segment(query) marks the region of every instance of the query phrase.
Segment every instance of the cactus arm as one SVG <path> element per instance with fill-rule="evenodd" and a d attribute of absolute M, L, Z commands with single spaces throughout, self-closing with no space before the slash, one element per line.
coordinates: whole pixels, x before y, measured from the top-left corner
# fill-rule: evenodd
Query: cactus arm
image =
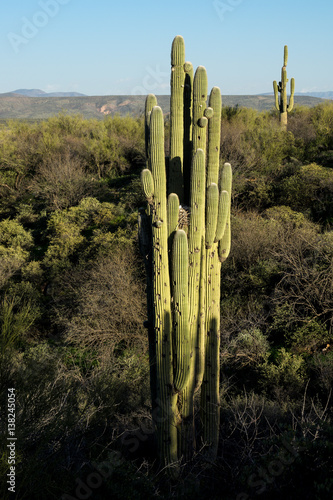
<path fill-rule="evenodd" d="M 212 183 L 218 184 L 219 170 L 220 143 L 221 141 L 221 118 L 222 102 L 220 89 L 217 87 L 213 87 L 210 93 L 209 102 L 209 106 L 205 111 L 205 116 L 209 118 L 208 127 L 207 163 L 207 187 Z M 208 113 L 211 108 L 212 112 Z"/>
<path fill-rule="evenodd" d="M 205 357 L 205 369 L 202 383 L 201 400 L 201 416 L 203 423 L 203 440 L 207 447 L 207 458 L 214 460 L 217 454 L 220 416 L 219 405 L 220 405 L 219 392 L 220 370 L 220 291 L 221 281 L 220 277 L 221 261 L 219 258 L 219 250 L 221 245 L 230 226 L 230 206 L 231 182 L 231 168 L 230 164 L 225 164 L 221 170 L 219 177 L 219 207 L 217 227 L 214 236 L 216 241 L 216 233 L 223 232 L 223 235 L 219 243 L 214 243 L 211 248 L 206 250 L 206 292 L 205 301 L 206 307 L 205 330 L 206 334 Z M 223 215 L 222 205 L 226 203 L 226 197 L 228 202 L 226 209 L 227 214 Z M 206 224 L 209 216 L 208 211 L 206 213 Z M 223 231 L 223 225 L 225 225 L 225 230 Z"/>
<path fill-rule="evenodd" d="M 183 142 L 184 138 L 184 96 L 185 74 L 184 66 L 185 62 L 185 46 L 183 38 L 177 35 L 173 41 L 171 55 L 171 90 L 170 113 L 170 155 L 169 164 L 168 187 L 168 191 L 176 193 L 180 199 L 180 203 L 184 204 L 183 166 L 183 162 L 184 146 Z"/>
<path fill-rule="evenodd" d="M 141 173 L 141 182 L 144 194 L 149 204 L 152 204 L 153 200 L 154 190 L 154 183 L 152 174 L 150 170 L 148 169 L 143 169 Z"/>
<path fill-rule="evenodd" d="M 184 388 L 188 380 L 190 373 L 190 331 L 188 318 L 189 316 L 188 291 L 188 246 L 186 233 L 182 230 L 177 230 L 174 237 L 172 252 L 172 274 L 173 300 L 174 342 L 174 358 L 174 387 L 177 392 L 181 392 Z"/>
<path fill-rule="evenodd" d="M 231 195 L 232 183 L 232 169 L 230 163 L 224 163 L 224 164 L 220 170 L 219 175 L 219 187 L 221 191 L 226 190 L 229 194 L 230 197 Z"/>
<path fill-rule="evenodd" d="M 219 197 L 218 216 L 217 220 L 217 224 L 215 238 L 215 243 L 221 240 L 224 234 L 228 217 L 228 213 L 230 208 L 230 200 L 229 193 L 225 190 L 220 190 Z"/>
<path fill-rule="evenodd" d="M 201 387 L 203 379 L 205 367 L 205 349 L 206 341 L 205 322 L 206 300 L 206 254 L 205 239 L 206 238 L 202 237 L 201 256 L 201 270 L 199 288 L 199 308 L 198 329 L 196 343 L 196 356 L 195 361 L 196 365 L 195 378 L 195 392 Z"/>
<path fill-rule="evenodd" d="M 229 219 L 227 219 L 224 234 L 222 238 L 219 242 L 219 258 L 222 264 L 228 257 L 230 252 L 231 244 L 231 228 Z"/>
<path fill-rule="evenodd" d="M 157 405 L 157 382 L 156 359 L 156 341 L 154 327 L 153 291 L 152 282 L 152 254 L 151 250 L 152 246 L 152 237 L 151 218 L 144 209 L 140 209 L 138 221 L 139 243 L 140 252 L 144 262 L 146 273 L 147 306 L 147 324 L 149 349 L 150 371 L 150 386 L 153 412 Z"/>
<path fill-rule="evenodd" d="M 287 83 L 288 81 L 287 76 L 287 72 L 285 67 L 282 68 L 281 81 L 281 107 L 282 113 L 285 113 L 287 110 Z"/>
<path fill-rule="evenodd" d="M 160 456 L 165 466 L 177 460 L 177 434 L 176 429 L 177 397 L 173 392 L 172 337 L 171 300 L 168 257 L 166 187 L 166 177 L 164 155 L 164 123 L 162 109 L 156 106 L 151 110 L 150 125 L 150 158 L 152 174 L 154 179 L 154 199 L 152 229 L 152 239 L 153 253 L 152 257 L 153 277 L 154 336 L 156 340 L 156 362 L 157 384 L 157 394 L 161 406 L 162 416 L 157 423 L 159 429 L 158 436 Z"/>
<path fill-rule="evenodd" d="M 172 279 L 172 253 L 173 241 L 175 233 L 178 227 L 179 211 L 179 200 L 178 196 L 174 193 L 170 193 L 168 197 L 167 204 L 167 213 L 168 235 L 168 243 L 169 263 L 170 279 Z"/>
<path fill-rule="evenodd" d="M 229 198 L 228 210 L 227 217 L 225 225 L 225 229 L 222 237 L 219 242 L 219 257 L 221 262 L 225 261 L 228 256 L 230 252 L 231 241 L 230 220 L 230 206 L 232 183 L 232 171 L 230 163 L 225 163 L 221 169 L 220 180 L 220 190 L 222 191 L 224 190 L 228 192 Z"/>
<path fill-rule="evenodd" d="M 288 58 L 288 47 L 286 44 L 284 47 L 284 66 L 287 66 Z"/>
<path fill-rule="evenodd" d="M 149 168 L 149 140 L 150 134 L 149 130 L 150 118 L 151 111 L 153 107 L 157 105 L 157 100 L 155 95 L 154 94 L 150 94 L 146 97 L 145 106 L 145 140 L 146 162 L 146 168 Z"/>
<path fill-rule="evenodd" d="M 206 227 L 205 238 L 206 248 L 211 248 L 214 242 L 216 233 L 217 221 L 218 211 L 219 197 L 219 193 L 217 184 L 212 183 L 207 187 L 206 202 Z"/>
<path fill-rule="evenodd" d="M 190 185 L 190 176 L 192 160 L 192 127 L 193 105 L 193 65 L 189 62 L 185 62 L 184 68 L 185 74 L 184 99 L 184 148 L 183 161 L 184 195 L 184 204 L 189 206 L 190 191 L 189 193 Z"/>
<path fill-rule="evenodd" d="M 279 102 L 279 88 L 276 81 L 274 79 L 273 84 L 274 93 L 275 101 L 275 108 L 278 110 L 276 111 L 280 111 Z"/>
<path fill-rule="evenodd" d="M 200 326 L 204 333 L 204 343 L 202 347 L 204 354 L 204 372 L 198 382 L 202 382 L 201 389 L 201 416 L 203 424 L 203 441 L 208 447 L 207 454 L 209 458 L 215 459 L 217 454 L 220 416 L 219 403 L 220 343 L 220 273 L 221 265 L 218 255 L 218 244 L 216 240 L 216 233 L 221 231 L 223 224 L 220 206 L 224 197 L 222 190 L 218 188 L 219 176 L 220 129 L 221 119 L 221 98 L 219 88 L 213 88 L 210 97 L 209 104 L 214 110 L 214 115 L 209 121 L 208 142 L 207 183 L 206 224 L 206 240 L 203 267 L 205 293 L 203 298 L 205 317 Z"/>
<path fill-rule="evenodd" d="M 198 352 L 197 348 L 199 339 L 200 299 L 200 291 L 202 287 L 202 270 L 201 255 L 203 250 L 204 240 L 205 214 L 206 172 L 205 157 L 203 149 L 198 149 L 193 158 L 191 167 L 190 190 L 190 221 L 188 235 L 189 269 L 188 276 L 189 310 L 190 339 L 191 343 L 191 354 L 190 373 L 187 385 L 186 385 L 182 394 L 182 413 L 184 420 L 181 430 L 181 451 L 186 459 L 190 458 L 192 451 L 194 438 L 193 431 L 193 414 L 194 410 L 193 401 L 196 378 L 196 364 L 198 357 Z M 203 349 L 199 354 L 203 360 L 204 354 Z"/>
<path fill-rule="evenodd" d="M 295 82 L 294 78 L 291 78 L 290 87 L 291 85 L 291 91 L 288 108 L 287 109 L 288 112 L 292 111 L 292 110 L 294 106 L 294 98 L 295 86 Z"/>
<path fill-rule="evenodd" d="M 190 194 L 191 192 L 190 207 L 190 221 L 188 238 L 189 258 L 189 290 L 190 310 L 189 321 L 193 332 L 197 330 L 199 303 L 200 261 L 202 239 L 205 220 L 205 156 L 203 150 L 198 149 L 194 157 L 192 165 L 191 185 Z"/>
<path fill-rule="evenodd" d="M 175 231 L 177 230 L 179 214 L 179 200 L 178 196 L 174 193 L 170 193 L 168 197 L 167 208 L 167 212 L 168 234 L 168 240 L 170 243 L 170 238 Z M 172 246 L 173 245 L 169 243 L 169 251 L 171 251 Z"/>
<path fill-rule="evenodd" d="M 203 441 L 207 447 L 207 458 L 213 460 L 216 458 L 218 445 L 220 417 L 220 399 L 219 395 L 220 373 L 220 316 L 219 312 L 220 294 L 220 276 L 221 264 L 218 257 L 217 244 L 214 244 L 213 248 L 206 251 L 206 310 L 205 331 L 206 335 L 205 356 L 205 369 L 202 383 L 201 396 L 201 416 L 203 424 Z"/>
<path fill-rule="evenodd" d="M 208 121 L 206 117 L 204 117 L 204 112 L 206 108 L 207 92 L 208 83 L 206 70 L 203 66 L 199 66 L 195 73 L 193 84 L 193 154 L 200 148 L 206 153 L 206 126 Z"/>

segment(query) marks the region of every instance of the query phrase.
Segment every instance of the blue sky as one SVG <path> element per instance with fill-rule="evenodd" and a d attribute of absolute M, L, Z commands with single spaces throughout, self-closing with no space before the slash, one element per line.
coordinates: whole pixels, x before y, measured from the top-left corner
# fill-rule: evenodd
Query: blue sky
<path fill-rule="evenodd" d="M 185 38 L 186 57 L 194 66 L 203 65 L 207 68 L 209 87 L 219 86 L 223 94 L 254 94 L 272 91 L 272 81 L 280 79 L 284 44 L 289 47 L 288 78 L 295 77 L 296 91 L 322 91 L 333 90 L 333 66 L 332 62 L 333 36 L 333 0 L 281 0 L 277 2 L 265 0 L 170 0 L 163 2 L 156 0 L 24 0 L 13 0 L 1 4 L 0 29 L 0 54 L 2 70 L 0 92 L 7 92 L 19 88 L 39 88 L 45 91 L 75 91 L 90 95 L 169 93 L 170 50 L 173 37 L 179 34 Z"/>

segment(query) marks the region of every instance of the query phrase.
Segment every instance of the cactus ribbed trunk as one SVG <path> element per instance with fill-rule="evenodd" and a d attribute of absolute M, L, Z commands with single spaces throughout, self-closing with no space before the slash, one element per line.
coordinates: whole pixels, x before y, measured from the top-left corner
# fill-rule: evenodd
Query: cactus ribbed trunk
<path fill-rule="evenodd" d="M 151 110 L 150 127 L 150 160 L 151 170 L 154 181 L 154 199 L 152 209 L 152 242 L 153 254 L 152 258 L 153 284 L 154 333 L 156 348 L 157 395 L 160 412 L 157 424 L 158 430 L 160 456 L 164 458 L 164 465 L 177 461 L 177 434 L 176 429 L 177 407 L 177 398 L 173 385 L 173 364 L 172 331 L 171 297 L 169 273 L 168 250 L 167 206 L 166 199 L 166 180 L 164 146 L 164 121 L 161 109 L 157 105 Z"/>
<path fill-rule="evenodd" d="M 177 194 L 182 204 L 184 201 L 183 162 L 184 148 L 184 97 L 185 75 L 184 65 L 185 63 L 185 47 L 183 38 L 178 36 L 173 40 L 171 55 L 171 90 L 170 113 L 170 147 L 169 170 L 169 192 L 173 192 Z"/>
<path fill-rule="evenodd" d="M 147 276 L 148 327 L 152 402 L 161 466 L 166 466 L 175 476 L 179 460 L 190 460 L 197 438 L 207 447 L 207 456 L 213 460 L 217 453 L 219 430 L 220 330 L 220 268 L 230 251 L 231 166 L 226 164 L 220 169 L 221 93 L 217 86 L 212 89 L 207 107 L 207 75 L 204 67 L 199 65 L 194 77 L 192 64 L 185 61 L 184 41 L 178 35 L 172 45 L 170 137 L 170 162 L 164 160 L 163 114 L 152 95 L 147 97 L 145 119 L 147 164 L 141 175 L 143 189 L 147 202 L 147 210 L 141 212 L 139 222 L 140 248 L 145 260 Z M 200 436 L 196 435 L 194 423 L 194 394 L 201 389 L 201 406 L 200 413 L 203 429 Z"/>

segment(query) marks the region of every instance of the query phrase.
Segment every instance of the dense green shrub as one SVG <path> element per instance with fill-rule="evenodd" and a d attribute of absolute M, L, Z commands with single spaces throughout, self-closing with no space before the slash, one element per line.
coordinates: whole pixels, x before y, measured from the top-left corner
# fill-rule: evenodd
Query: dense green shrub
<path fill-rule="evenodd" d="M 332 225 L 333 219 L 333 170 L 316 164 L 311 164 L 297 168 L 293 175 L 284 179 L 281 186 L 281 200 L 284 204 L 289 206 L 293 209 L 309 215 L 313 220 L 321 222 L 323 224 L 328 224 Z"/>
<path fill-rule="evenodd" d="M 261 383 L 264 389 L 270 394 L 275 394 L 282 402 L 286 396 L 293 397 L 298 397 L 305 384 L 305 364 L 304 359 L 300 356 L 289 352 L 283 347 L 275 352 L 273 362 L 266 361 L 260 368 L 261 372 Z"/>

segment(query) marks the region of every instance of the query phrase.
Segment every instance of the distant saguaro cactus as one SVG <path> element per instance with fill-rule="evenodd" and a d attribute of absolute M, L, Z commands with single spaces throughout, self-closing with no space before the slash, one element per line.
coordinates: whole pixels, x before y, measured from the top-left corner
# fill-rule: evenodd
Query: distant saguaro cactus
<path fill-rule="evenodd" d="M 284 63 L 281 72 L 281 80 L 278 85 L 274 79 L 273 86 L 275 98 L 275 105 L 276 109 L 280 112 L 280 122 L 281 126 L 285 131 L 287 128 L 287 113 L 293 109 L 294 102 L 294 98 L 295 84 L 294 78 L 291 78 L 290 85 L 290 96 L 289 105 L 287 102 L 287 82 L 288 82 L 286 66 L 287 66 L 288 54 L 288 48 L 286 44 L 284 47 Z M 280 100 L 279 97 L 279 92 L 280 94 Z"/>
<path fill-rule="evenodd" d="M 142 172 L 142 184 L 148 207 L 141 210 L 139 220 L 139 240 L 147 271 L 148 332 L 149 336 L 150 372 L 153 415 L 157 431 L 160 462 L 175 474 L 179 460 L 191 457 L 195 441 L 194 420 L 194 393 L 202 387 L 201 396 L 202 444 L 206 446 L 210 458 L 215 458 L 217 451 L 219 430 L 220 326 L 220 264 L 229 256 L 230 244 L 231 167 L 228 163 L 219 168 L 221 115 L 222 103 L 219 87 L 212 88 L 207 108 L 207 75 L 204 66 L 199 66 L 193 78 L 193 65 L 185 61 L 185 49 L 183 37 L 177 36 L 172 43 L 171 64 L 170 158 L 164 158 L 164 116 L 153 95 L 147 96 L 145 113 L 147 157 L 147 166 Z"/>

